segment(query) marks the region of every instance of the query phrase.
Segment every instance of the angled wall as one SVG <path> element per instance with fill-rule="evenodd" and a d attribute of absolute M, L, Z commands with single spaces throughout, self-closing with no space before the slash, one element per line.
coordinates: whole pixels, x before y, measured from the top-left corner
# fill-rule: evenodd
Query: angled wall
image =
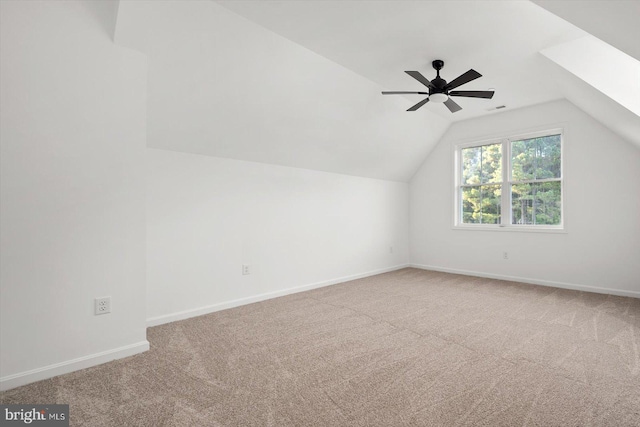
<path fill-rule="evenodd" d="M 408 179 L 449 123 L 427 111 L 406 114 L 408 99 L 381 96 L 379 86 L 335 63 L 212 2 L 138 1 L 121 3 L 115 41 L 144 51 L 149 55 L 147 185 L 147 308 L 149 324 L 153 325 L 407 265 L 408 256 Z M 242 264 L 251 264 L 252 274 L 242 275 Z"/>
<path fill-rule="evenodd" d="M 640 211 L 640 150 L 605 127 L 566 100 L 548 103 L 454 124 L 448 131 L 410 183 L 410 249 L 411 263 L 419 267 L 556 286 L 640 297 L 640 244 L 640 223 L 637 216 Z M 522 133 L 534 128 L 554 128 L 565 127 L 564 165 L 566 233 L 554 233 L 503 231 L 476 231 L 453 229 L 454 171 L 454 147 L 457 143 Z M 508 261 L 501 258 L 504 251 L 509 253 Z"/>
<path fill-rule="evenodd" d="M 412 114 L 404 111 L 416 102 L 403 97 L 381 96 L 382 87 L 310 50 L 258 25 L 211 1 L 140 1 L 121 2 L 115 41 L 141 50 L 149 56 L 148 111 L 148 147 L 382 179 L 407 182 L 448 126 L 449 122 L 425 108 Z"/>

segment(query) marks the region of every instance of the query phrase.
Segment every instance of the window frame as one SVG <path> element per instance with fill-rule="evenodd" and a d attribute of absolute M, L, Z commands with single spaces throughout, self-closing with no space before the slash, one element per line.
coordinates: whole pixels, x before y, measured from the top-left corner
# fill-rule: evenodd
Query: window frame
<path fill-rule="evenodd" d="M 540 130 L 536 130 L 483 139 L 478 139 L 460 143 L 454 146 L 454 156 L 453 229 L 460 230 L 540 232 L 549 233 L 566 233 L 565 172 L 565 156 L 566 134 L 565 126 L 559 127 L 546 127 Z M 482 185 L 501 185 L 501 207 L 499 224 L 471 224 L 462 222 L 462 191 L 465 187 L 462 183 L 462 149 L 484 146 L 493 144 L 502 144 L 502 181 L 496 183 L 478 184 Z M 511 224 L 513 214 L 512 209 L 512 185 L 526 183 L 544 182 L 559 181 L 561 192 L 561 222 L 557 225 Z M 538 180 L 514 181 L 512 175 L 511 142 L 553 135 L 560 135 L 560 178 L 554 178 Z"/>

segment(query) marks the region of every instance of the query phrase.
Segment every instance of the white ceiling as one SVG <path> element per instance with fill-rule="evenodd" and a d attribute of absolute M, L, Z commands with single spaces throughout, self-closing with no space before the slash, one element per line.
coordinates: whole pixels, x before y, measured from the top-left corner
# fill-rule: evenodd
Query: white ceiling
<path fill-rule="evenodd" d="M 272 1 L 217 1 L 223 6 L 331 60 L 380 85 L 387 90 L 423 90 L 425 88 L 402 71 L 417 70 L 430 79 L 436 76 L 430 62 L 436 58 L 446 61 L 441 76 L 449 81 L 471 68 L 484 76 L 459 88 L 461 90 L 483 90 L 495 88 L 496 94 L 492 100 L 460 98 L 455 99 L 464 109 L 452 115 L 444 105 L 428 104 L 415 114 L 425 110 L 434 112 L 449 121 L 457 121 L 488 114 L 488 109 L 504 104 L 511 109 L 553 100 L 561 97 L 553 87 L 545 84 L 549 78 L 539 60 L 538 52 L 545 48 L 584 36 L 585 32 L 529 1 Z M 420 100 L 419 96 L 409 97 L 403 105 L 409 107 Z"/>
<path fill-rule="evenodd" d="M 581 29 L 530 1 L 277 1 L 130 1 L 120 0 L 114 40 L 147 53 L 149 59 L 147 140 L 150 147 L 390 180 L 408 181 L 453 122 L 565 98 L 640 147 L 640 118 L 539 52 L 589 35 Z M 381 90 L 425 90 L 403 71 L 418 70 L 431 80 L 435 74 L 430 62 L 437 58 L 445 61 L 442 77 L 449 81 L 473 67 L 484 76 L 459 88 L 469 90 L 496 90 L 493 100 L 456 98 L 463 110 L 453 114 L 443 105 L 428 104 L 416 112 L 404 111 L 422 98 L 380 95 Z M 614 33 L 612 24 L 598 25 L 592 18 L 589 25 Z M 619 1 L 609 1 L 618 14 L 628 13 L 628 6 L 614 7 Z M 621 34 L 628 30 L 628 20 L 622 19 Z M 606 20 L 615 20 L 616 13 L 608 12 Z M 585 2 L 571 1 L 577 9 Z M 498 105 L 506 105 L 507 109 L 495 110 Z"/>
<path fill-rule="evenodd" d="M 115 42 L 143 51 L 148 56 L 147 107 L 147 146 L 155 148 L 397 181 L 408 181 L 449 126 L 449 122 L 427 110 L 417 114 L 406 114 L 402 98 L 380 96 L 381 86 L 210 1 L 135 1 L 121 1 L 119 6 Z"/>
<path fill-rule="evenodd" d="M 640 1 L 636 0 L 532 0 L 533 2 L 590 33 L 594 36 L 624 52 L 640 61 Z"/>

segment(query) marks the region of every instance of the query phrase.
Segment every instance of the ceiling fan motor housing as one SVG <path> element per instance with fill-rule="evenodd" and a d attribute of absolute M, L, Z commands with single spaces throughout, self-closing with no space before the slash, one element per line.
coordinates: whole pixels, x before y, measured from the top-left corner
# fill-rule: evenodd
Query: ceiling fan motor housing
<path fill-rule="evenodd" d="M 439 76 L 439 71 L 444 67 L 444 61 L 440 60 L 434 60 L 432 63 L 433 68 L 437 71 L 437 77 L 430 81 L 434 87 L 429 89 L 429 94 L 431 95 L 441 93 L 446 94 L 445 86 L 447 82 Z M 443 103 L 444 101 L 438 101 Z"/>

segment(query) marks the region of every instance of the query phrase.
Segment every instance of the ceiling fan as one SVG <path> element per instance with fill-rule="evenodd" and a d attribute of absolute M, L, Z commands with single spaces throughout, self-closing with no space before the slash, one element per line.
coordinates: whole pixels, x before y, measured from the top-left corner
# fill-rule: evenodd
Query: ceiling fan
<path fill-rule="evenodd" d="M 471 69 L 448 83 L 440 77 L 439 71 L 444 67 L 444 61 L 440 60 L 433 60 L 432 65 L 437 72 L 436 78 L 431 81 L 427 80 L 419 71 L 405 71 L 405 72 L 428 88 L 429 92 L 393 91 L 383 91 L 382 95 L 399 94 L 413 94 L 428 95 L 428 97 L 411 107 L 406 111 L 415 111 L 431 100 L 433 102 L 444 103 L 451 112 L 454 113 L 462 109 L 459 105 L 449 97 L 453 96 L 479 98 L 491 99 L 494 95 L 494 91 L 459 91 L 451 90 L 458 87 L 482 76 L 482 75 L 475 70 Z"/>

